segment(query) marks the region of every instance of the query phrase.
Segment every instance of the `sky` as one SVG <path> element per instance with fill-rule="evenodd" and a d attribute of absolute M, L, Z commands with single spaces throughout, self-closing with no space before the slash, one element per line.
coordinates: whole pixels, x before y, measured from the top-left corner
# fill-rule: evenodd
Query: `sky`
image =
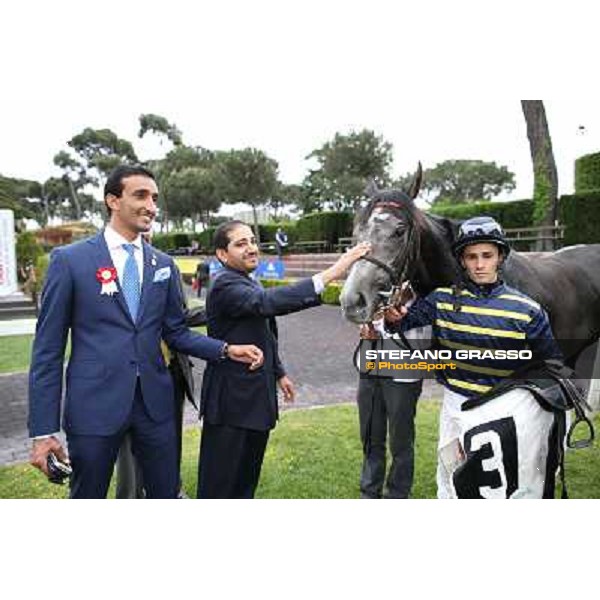
<path fill-rule="evenodd" d="M 370 1 L 271 2 L 267 0 L 204 2 L 68 1 L 43 2 L 22 0 L 16 5 L 2 8 L 0 120 L 0 174 L 41 180 L 58 173 L 51 158 L 85 127 L 108 128 L 132 142 L 141 159 L 161 157 L 169 148 L 154 140 L 137 138 L 139 114 L 158 113 L 182 129 L 185 143 L 216 149 L 258 147 L 278 161 L 280 177 L 286 183 L 300 183 L 311 164 L 304 158 L 336 134 L 370 128 L 394 145 L 393 175 L 414 171 L 419 160 L 426 169 L 448 159 L 480 159 L 507 166 L 516 176 L 516 190 L 500 199 L 530 198 L 534 179 L 520 98 L 544 99 L 562 194 L 573 192 L 574 159 L 583 154 L 600 150 L 600 115 L 597 91 L 590 87 L 596 73 L 587 69 L 584 58 L 596 56 L 594 22 L 577 0 L 559 9 L 549 2 L 544 14 L 543 33 L 530 24 L 541 17 L 525 0 L 496 9 L 494 4 L 464 1 L 441 3 L 424 0 L 410 10 L 398 2 Z"/>

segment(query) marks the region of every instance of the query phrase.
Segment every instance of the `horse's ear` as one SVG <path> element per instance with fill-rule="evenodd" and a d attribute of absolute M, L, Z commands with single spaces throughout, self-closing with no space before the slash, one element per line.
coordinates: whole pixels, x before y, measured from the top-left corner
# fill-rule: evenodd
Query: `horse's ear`
<path fill-rule="evenodd" d="M 376 184 L 374 179 L 371 179 L 367 185 L 364 192 L 369 198 L 373 198 L 378 194 L 379 190 Z"/>
<path fill-rule="evenodd" d="M 417 170 L 413 178 L 413 180 L 408 191 L 407 192 L 408 196 L 412 199 L 416 198 L 419 192 L 421 186 L 422 178 L 422 166 L 419 160 Z"/>

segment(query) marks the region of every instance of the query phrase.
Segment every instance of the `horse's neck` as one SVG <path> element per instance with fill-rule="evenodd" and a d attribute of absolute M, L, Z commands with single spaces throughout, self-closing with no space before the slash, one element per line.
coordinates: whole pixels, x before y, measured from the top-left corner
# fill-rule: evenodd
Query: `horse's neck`
<path fill-rule="evenodd" d="M 450 285 L 459 280 L 460 271 L 452 252 L 452 244 L 456 230 L 456 225 L 450 220 L 422 213 L 423 218 L 420 233 L 420 257 L 417 265 L 416 276 L 416 285 L 420 294 L 426 294 L 437 287 Z"/>

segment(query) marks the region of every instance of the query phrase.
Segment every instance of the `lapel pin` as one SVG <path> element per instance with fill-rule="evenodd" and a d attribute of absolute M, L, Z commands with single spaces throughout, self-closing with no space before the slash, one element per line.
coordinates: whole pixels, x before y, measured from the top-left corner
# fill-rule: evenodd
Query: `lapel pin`
<path fill-rule="evenodd" d="M 151 261 L 152 266 L 155 267 L 157 263 L 156 258 L 155 254 L 154 256 L 153 254 Z"/>

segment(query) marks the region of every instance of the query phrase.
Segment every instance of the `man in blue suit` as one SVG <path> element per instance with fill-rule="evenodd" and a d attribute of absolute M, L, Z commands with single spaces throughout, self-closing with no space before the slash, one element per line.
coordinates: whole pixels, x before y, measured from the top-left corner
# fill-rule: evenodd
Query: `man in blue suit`
<path fill-rule="evenodd" d="M 213 237 L 217 257 L 224 267 L 214 280 L 207 301 L 208 333 L 226 340 L 236 339 L 259 346 L 264 352 L 264 366 L 251 372 L 232 364 L 209 362 L 204 375 L 201 400 L 203 424 L 198 484 L 198 498 L 253 498 L 256 489 L 270 431 L 275 425 L 278 417 L 277 386 L 281 389 L 285 400 L 294 401 L 294 386 L 286 374 L 278 353 L 275 316 L 287 314 L 320 304 L 320 294 L 328 282 L 341 278 L 347 269 L 370 249 L 370 244 L 362 243 L 348 250 L 333 266 L 318 274 L 289 286 L 265 289 L 249 275 L 258 267 L 258 247 L 252 230 L 242 221 L 230 221 L 219 226 Z"/>
<path fill-rule="evenodd" d="M 70 494 L 72 498 L 105 498 L 118 451 L 126 431 L 131 433 L 133 450 L 142 467 L 147 498 L 176 498 L 178 488 L 177 439 L 173 385 L 160 348 L 161 337 L 175 350 L 217 363 L 233 361 L 248 363 L 253 370 L 262 364 L 262 351 L 254 345 L 233 345 L 192 332 L 186 327 L 179 287 L 172 258 L 146 244 L 140 234 L 150 230 L 155 217 L 158 189 L 153 174 L 142 167 L 120 166 L 109 175 L 104 192 L 110 223 L 95 237 L 54 250 L 49 265 L 32 353 L 29 387 L 29 429 L 33 442 L 31 463 L 47 474 L 47 456 L 51 452 L 61 459 L 66 459 L 65 451 L 55 435 L 60 428 L 63 365 L 67 336 L 71 335 L 71 354 L 66 374 L 66 389 L 63 421 L 73 473 Z"/>

